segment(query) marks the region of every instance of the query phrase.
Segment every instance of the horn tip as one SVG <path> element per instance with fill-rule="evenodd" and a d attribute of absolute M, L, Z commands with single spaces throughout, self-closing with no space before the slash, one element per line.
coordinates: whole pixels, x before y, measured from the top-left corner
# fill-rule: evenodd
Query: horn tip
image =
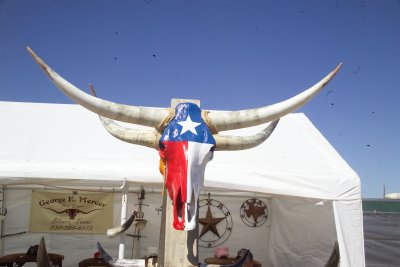
<path fill-rule="evenodd" d="M 35 52 L 28 46 L 26 46 L 26 48 L 28 52 L 31 56 L 35 58 L 36 56 Z"/>
<path fill-rule="evenodd" d="M 332 72 L 337 73 L 342 66 L 343 64 L 341 61 L 334 70 L 334 71 Z"/>
<path fill-rule="evenodd" d="M 29 46 L 27 46 L 27 50 L 32 57 L 40 67 L 46 74 L 49 78 L 53 80 L 52 76 L 56 75 L 58 75 L 51 70 L 51 69 Z"/>
<path fill-rule="evenodd" d="M 92 83 L 89 83 L 89 87 L 90 89 L 91 95 L 97 97 L 97 95 L 94 89 L 94 87 Z"/>
<path fill-rule="evenodd" d="M 342 66 L 342 62 L 340 62 L 331 73 L 329 73 L 327 77 L 326 77 L 324 82 L 323 85 L 324 86 L 336 75 Z"/>

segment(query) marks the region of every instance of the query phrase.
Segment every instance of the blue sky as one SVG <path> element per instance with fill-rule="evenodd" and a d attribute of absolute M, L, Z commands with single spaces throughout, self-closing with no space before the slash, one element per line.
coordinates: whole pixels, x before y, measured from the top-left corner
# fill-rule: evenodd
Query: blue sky
<path fill-rule="evenodd" d="M 2 0 L 0 4 L 0 101 L 56 103 L 73 103 L 53 86 L 26 52 L 26 45 L 30 47 L 61 75 L 86 91 L 89 83 L 93 83 L 100 97 L 120 103 L 147 106 L 170 106 L 170 98 L 183 98 L 200 99 L 203 109 L 237 110 L 267 105 L 289 98 L 317 82 L 342 61 L 343 67 L 331 83 L 307 105 L 299 110 L 305 114 L 360 176 L 364 197 L 382 197 L 384 184 L 387 192 L 400 192 L 400 128 L 399 124 L 400 112 L 398 105 L 400 77 L 400 0 L 323 1 L 319 0 L 299 1 L 165 1 L 158 0 L 126 1 L 77 0 L 54 1 Z"/>

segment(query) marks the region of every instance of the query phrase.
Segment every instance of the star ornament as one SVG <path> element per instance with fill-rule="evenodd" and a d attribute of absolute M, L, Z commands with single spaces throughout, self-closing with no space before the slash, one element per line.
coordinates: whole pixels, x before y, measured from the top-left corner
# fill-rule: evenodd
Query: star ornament
<path fill-rule="evenodd" d="M 180 135 L 184 134 L 185 132 L 189 131 L 196 135 L 197 135 L 197 132 L 195 128 L 201 124 L 202 123 L 193 122 L 190 117 L 189 115 L 188 115 L 185 121 L 181 121 L 177 123 L 182 126 L 182 129 Z"/>
<path fill-rule="evenodd" d="M 203 225 L 203 227 L 199 238 L 200 238 L 208 232 L 210 231 L 220 238 L 220 234 L 218 233 L 217 224 L 224 220 L 225 218 L 226 217 L 218 218 L 213 218 L 212 215 L 211 210 L 209 205 L 208 207 L 205 219 L 204 217 L 199 219 L 199 223 Z"/>

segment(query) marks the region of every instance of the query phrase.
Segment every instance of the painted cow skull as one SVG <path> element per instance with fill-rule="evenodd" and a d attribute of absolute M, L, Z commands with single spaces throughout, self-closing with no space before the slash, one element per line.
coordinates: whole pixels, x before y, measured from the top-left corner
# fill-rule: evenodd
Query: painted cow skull
<path fill-rule="evenodd" d="M 166 187 L 174 205 L 174 228 L 180 230 L 193 230 L 196 226 L 196 219 L 198 196 L 203 185 L 205 166 L 212 159 L 214 150 L 241 150 L 254 147 L 266 140 L 273 131 L 280 118 L 304 105 L 320 91 L 333 78 L 340 68 L 341 64 L 320 81 L 313 86 L 299 94 L 289 99 L 273 105 L 248 110 L 232 111 L 218 111 L 202 110 L 194 103 L 180 103 L 174 108 L 156 108 L 132 106 L 115 103 L 97 97 L 92 87 L 92 95 L 87 94 L 70 83 L 60 76 L 53 70 L 28 47 L 29 52 L 53 83 L 67 96 L 77 103 L 99 115 L 104 126 L 110 134 L 123 141 L 157 149 L 160 155 L 160 171 L 164 175 Z M 263 124 L 272 121 L 264 130 L 252 136 L 235 136 L 223 135 L 218 132 Z M 121 126 L 116 121 L 142 125 L 154 128 L 154 130 L 132 129 Z"/>

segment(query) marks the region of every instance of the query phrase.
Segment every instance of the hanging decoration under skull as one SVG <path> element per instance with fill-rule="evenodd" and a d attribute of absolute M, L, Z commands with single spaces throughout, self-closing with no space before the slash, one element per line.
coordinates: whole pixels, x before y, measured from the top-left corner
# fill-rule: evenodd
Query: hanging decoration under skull
<path fill-rule="evenodd" d="M 64 79 L 53 70 L 28 47 L 28 51 L 53 83 L 65 94 L 77 103 L 99 115 L 103 125 L 110 134 L 125 142 L 157 149 L 160 155 L 160 171 L 164 176 L 166 186 L 174 205 L 174 227 L 179 230 L 193 230 L 196 225 L 194 219 L 197 215 L 197 204 L 199 191 L 203 185 L 205 166 L 212 156 L 214 150 L 240 150 L 252 148 L 264 142 L 274 130 L 280 118 L 304 105 L 318 93 L 333 78 L 340 68 L 341 64 L 315 85 L 290 99 L 269 106 L 239 111 L 218 111 L 202 110 L 194 104 L 188 103 L 177 105 L 176 109 L 170 108 L 154 108 L 125 105 L 112 102 L 96 97 L 93 89 L 92 95 L 87 94 Z M 219 134 L 222 131 L 233 130 L 262 124 L 271 122 L 264 130 L 252 136 L 232 136 Z M 125 127 L 117 123 L 118 121 L 152 127 L 154 129 L 134 129 Z"/>

